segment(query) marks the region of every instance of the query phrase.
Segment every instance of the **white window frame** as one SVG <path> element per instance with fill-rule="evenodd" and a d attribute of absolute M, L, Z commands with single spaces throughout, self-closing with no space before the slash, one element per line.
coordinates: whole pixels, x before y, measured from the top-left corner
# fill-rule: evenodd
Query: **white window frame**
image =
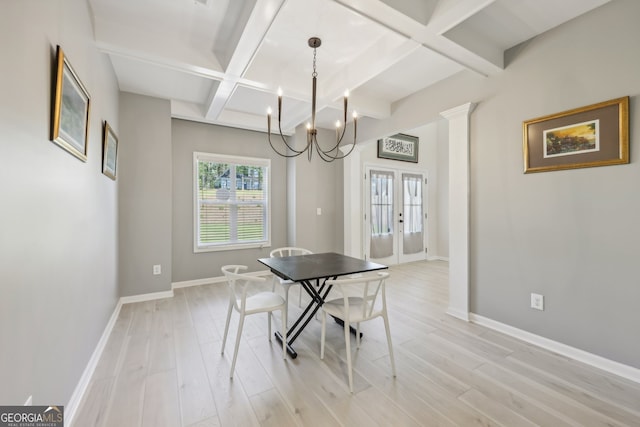
<path fill-rule="evenodd" d="M 270 199 L 271 189 L 270 185 L 271 181 L 271 160 L 269 159 L 227 155 L 201 152 L 193 152 L 193 178 L 192 182 L 193 188 L 193 237 L 194 253 L 244 249 L 270 247 L 271 245 L 271 212 Z M 263 187 L 265 190 L 265 197 L 263 202 L 265 206 L 263 219 L 266 230 L 266 239 L 258 241 L 243 243 L 233 242 L 218 244 L 199 244 L 200 228 L 200 208 L 198 191 L 199 185 L 199 175 L 198 162 L 203 161 L 218 163 L 226 163 L 240 165 L 247 165 L 259 167 L 264 167 L 266 171 L 263 178 Z"/>

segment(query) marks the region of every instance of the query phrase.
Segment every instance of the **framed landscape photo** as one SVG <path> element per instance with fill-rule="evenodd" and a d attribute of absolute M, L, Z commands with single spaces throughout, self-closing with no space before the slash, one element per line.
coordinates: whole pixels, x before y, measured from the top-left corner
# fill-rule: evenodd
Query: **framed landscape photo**
<path fill-rule="evenodd" d="M 629 163 L 629 125 L 628 121 L 629 97 L 623 97 L 523 122 L 523 139 L 524 173 L 559 170 Z"/>
<path fill-rule="evenodd" d="M 89 94 L 70 64 L 61 47 L 57 46 L 55 81 L 53 92 L 53 114 L 51 132 L 51 140 L 67 151 L 83 161 L 87 160 L 88 133 L 90 104 L 90 98 Z"/>
<path fill-rule="evenodd" d="M 378 140 L 378 146 L 377 157 L 380 158 L 405 161 L 416 163 L 418 162 L 418 137 L 402 134 L 397 134 L 392 136 L 384 138 Z"/>
<path fill-rule="evenodd" d="M 103 131 L 103 156 L 102 173 L 113 180 L 116 180 L 117 157 L 118 139 L 110 125 L 105 120 Z"/>

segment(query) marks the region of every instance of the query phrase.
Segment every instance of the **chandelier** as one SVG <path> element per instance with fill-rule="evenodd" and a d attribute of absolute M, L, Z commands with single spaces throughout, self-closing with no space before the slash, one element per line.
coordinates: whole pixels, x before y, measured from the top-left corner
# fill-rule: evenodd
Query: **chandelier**
<path fill-rule="evenodd" d="M 344 113 L 343 122 L 336 121 L 336 141 L 334 146 L 327 150 L 321 148 L 317 140 L 316 117 L 316 92 L 317 82 L 316 61 L 316 50 L 321 44 L 321 39 L 317 37 L 313 37 L 308 40 L 309 47 L 313 48 L 312 98 L 311 117 L 311 122 L 307 124 L 307 140 L 306 145 L 302 150 L 298 150 L 289 145 L 282 132 L 281 125 L 282 95 L 282 91 L 278 89 L 278 132 L 282 140 L 288 151 L 283 154 L 275 148 L 271 140 L 271 110 L 270 106 L 267 113 L 268 129 L 268 138 L 271 148 L 279 155 L 283 157 L 296 157 L 306 152 L 310 162 L 314 149 L 322 160 L 329 162 L 347 157 L 353 150 L 356 144 L 357 126 L 357 113 L 353 111 L 353 141 L 349 150 L 342 155 L 339 151 L 339 147 L 345 135 L 347 120 L 348 92 L 346 92 L 343 99 L 344 109 Z"/>

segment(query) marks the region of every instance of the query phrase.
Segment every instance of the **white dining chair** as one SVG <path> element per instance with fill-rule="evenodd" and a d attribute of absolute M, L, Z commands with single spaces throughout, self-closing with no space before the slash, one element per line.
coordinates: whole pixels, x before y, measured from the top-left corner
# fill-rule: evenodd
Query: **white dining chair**
<path fill-rule="evenodd" d="M 267 313 L 268 321 L 268 337 L 271 342 L 271 319 L 273 311 L 281 310 L 282 344 L 283 358 L 286 358 L 286 338 L 287 312 L 284 298 L 277 294 L 269 291 L 259 292 L 249 296 L 249 284 L 253 283 L 256 284 L 265 282 L 266 278 L 239 273 L 246 270 L 248 266 L 238 265 L 227 265 L 222 267 L 222 271 L 226 278 L 229 291 L 229 301 L 221 352 L 223 355 L 225 347 L 232 311 L 237 311 L 240 315 L 230 376 L 233 377 L 245 317 L 252 314 L 261 313 Z"/>
<path fill-rule="evenodd" d="M 348 371 L 349 389 L 353 394 L 353 381 L 350 338 L 350 324 L 356 324 L 356 340 L 357 348 L 360 348 L 360 323 L 379 317 L 383 318 L 386 334 L 393 376 L 396 377 L 396 371 L 386 305 L 385 281 L 389 276 L 389 272 L 379 272 L 374 275 L 366 275 L 358 274 L 339 279 L 329 280 L 325 283 L 333 286 L 333 289 L 343 296 L 325 302 L 322 307 L 321 350 L 320 359 L 324 359 L 327 314 L 344 321 L 344 331 Z"/>
<path fill-rule="evenodd" d="M 292 280 L 286 280 L 274 275 L 273 282 L 272 291 L 275 292 L 276 284 L 280 284 L 284 290 L 285 300 L 288 310 L 288 301 L 289 289 L 293 286 L 297 285 L 300 286 L 299 293 L 299 299 L 298 306 L 301 307 L 301 303 L 302 291 L 300 283 L 291 281 Z M 311 254 L 312 252 L 306 249 L 297 247 L 282 247 L 272 250 L 270 253 L 270 257 L 276 257 L 291 256 Z"/>

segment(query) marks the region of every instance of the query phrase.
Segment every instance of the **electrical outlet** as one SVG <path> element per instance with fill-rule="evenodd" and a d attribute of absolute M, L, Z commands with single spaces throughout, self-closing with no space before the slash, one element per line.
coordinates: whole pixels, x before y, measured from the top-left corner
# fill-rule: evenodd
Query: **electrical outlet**
<path fill-rule="evenodd" d="M 160 275 L 161 273 L 161 265 L 154 265 L 153 268 L 153 274 L 156 275 Z"/>
<path fill-rule="evenodd" d="M 532 293 L 531 294 L 531 308 L 539 310 L 544 310 L 544 296 L 540 294 Z"/>

